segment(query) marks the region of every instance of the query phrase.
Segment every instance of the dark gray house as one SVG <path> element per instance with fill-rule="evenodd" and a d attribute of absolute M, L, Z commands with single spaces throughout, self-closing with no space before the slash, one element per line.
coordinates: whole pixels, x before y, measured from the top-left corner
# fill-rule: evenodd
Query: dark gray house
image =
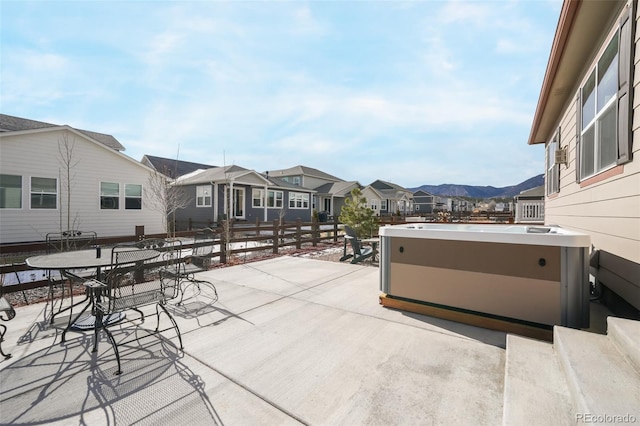
<path fill-rule="evenodd" d="M 175 216 L 180 224 L 190 220 L 200 223 L 209 221 L 216 222 L 227 216 L 240 221 L 270 221 L 281 218 L 287 221 L 301 220 L 305 222 L 311 221 L 312 215 L 311 201 L 315 191 L 238 166 L 234 165 L 195 171 L 177 178 L 173 183 L 184 191 L 191 201 L 187 207 L 178 211 Z"/>
<path fill-rule="evenodd" d="M 419 190 L 414 193 L 413 197 L 414 207 L 415 213 L 420 214 L 429 214 L 433 213 L 436 208 L 438 200 L 438 197 L 434 195 L 423 190 Z"/>

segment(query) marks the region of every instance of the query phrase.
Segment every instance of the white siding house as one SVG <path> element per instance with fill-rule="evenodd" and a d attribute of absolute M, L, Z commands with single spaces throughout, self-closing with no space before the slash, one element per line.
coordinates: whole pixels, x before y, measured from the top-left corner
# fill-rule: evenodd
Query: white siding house
<path fill-rule="evenodd" d="M 529 139 L 529 144 L 546 144 L 545 204 L 544 222 L 548 224 L 556 224 L 589 234 L 593 245 L 591 272 L 606 292 L 611 291 L 640 310 L 640 142 L 640 95 L 640 53 L 636 48 L 640 34 L 637 29 L 637 1 L 588 1 L 564 0 Z"/>
<path fill-rule="evenodd" d="M 101 136 L 111 136 L 78 130 L 67 126 L 50 125 L 24 130 L 14 130 L 3 125 L 0 134 L 0 243 L 43 241 L 47 233 L 70 229 L 94 231 L 101 237 L 135 235 L 136 226 L 144 226 L 145 233 L 163 233 L 162 213 L 148 208 L 148 194 L 146 190 L 152 170 L 99 140 Z M 20 122 L 20 118 L 2 115 L 2 119 L 8 118 L 13 123 Z"/>

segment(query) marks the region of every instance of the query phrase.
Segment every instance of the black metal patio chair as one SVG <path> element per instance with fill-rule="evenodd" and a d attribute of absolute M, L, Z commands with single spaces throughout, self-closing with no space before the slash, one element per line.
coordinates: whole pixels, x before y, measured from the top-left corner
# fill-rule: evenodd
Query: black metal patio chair
<path fill-rule="evenodd" d="M 167 262 L 171 262 L 171 256 L 164 257 L 162 252 L 168 250 L 165 240 L 146 240 L 134 245 L 125 245 L 115 246 L 112 252 L 111 269 L 107 271 L 103 280 L 99 281 L 94 279 L 86 280 L 85 283 L 91 295 L 95 319 L 93 352 L 97 351 L 99 331 L 104 330 L 114 350 L 118 366 L 116 374 L 121 374 L 121 363 L 117 342 L 108 327 L 115 324 L 108 320 L 111 315 L 133 310 L 141 314 L 141 321 L 144 322 L 145 318 L 141 308 L 150 305 L 156 305 L 157 324 L 155 332 L 159 331 L 161 310 L 168 316 L 177 334 L 181 351 L 183 347 L 180 331 L 174 318 L 165 306 L 168 300 L 177 297 L 179 286 L 178 276 L 167 272 Z"/>
<path fill-rule="evenodd" d="M 196 273 L 206 271 L 210 268 L 215 245 L 217 240 L 214 231 L 210 228 L 205 228 L 200 230 L 195 234 L 192 248 L 189 252 L 183 249 L 181 240 L 170 240 L 170 244 L 174 245 L 180 254 L 177 261 L 168 265 L 167 272 L 177 274 L 177 279 L 179 280 L 180 298 L 176 304 L 178 305 L 182 304 L 186 290 L 190 287 L 195 287 L 200 293 L 202 284 L 208 287 L 213 291 L 214 302 L 217 298 L 217 290 L 214 284 L 206 280 L 196 278 Z"/>
<path fill-rule="evenodd" d="M 15 310 L 7 298 L 3 296 L 1 289 L 2 287 L 0 285 L 0 320 L 5 321 L 9 321 L 15 318 L 16 314 Z M 5 353 L 2 349 L 2 343 L 7 330 L 7 328 L 4 324 L 0 324 L 0 355 L 7 359 L 11 357 L 11 353 Z"/>
<path fill-rule="evenodd" d="M 60 314 L 69 310 L 72 312 L 73 307 L 85 302 L 87 298 L 74 304 L 73 299 L 73 281 L 66 278 L 59 271 L 47 270 L 47 278 L 49 286 L 49 300 L 51 311 L 50 324 L 53 324 L 55 317 Z M 70 230 L 61 232 L 49 233 L 46 236 L 46 240 L 47 254 L 89 249 L 97 244 L 97 234 L 92 231 Z M 94 275 L 94 270 L 88 270 L 86 271 L 74 271 L 75 275 L 86 277 L 90 277 Z M 64 307 L 65 295 L 68 292 L 69 305 Z M 60 298 L 56 297 L 56 293 L 60 293 Z M 58 306 L 56 311 L 56 301 L 58 301 Z"/>

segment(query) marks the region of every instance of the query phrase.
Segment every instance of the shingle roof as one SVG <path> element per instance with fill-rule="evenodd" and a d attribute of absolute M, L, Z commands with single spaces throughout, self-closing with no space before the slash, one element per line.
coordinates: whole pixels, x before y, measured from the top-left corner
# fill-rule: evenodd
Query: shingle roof
<path fill-rule="evenodd" d="M 315 192 L 315 190 L 304 187 L 297 185 L 291 183 L 275 177 L 262 174 L 262 176 L 268 180 L 273 186 L 281 188 L 286 189 L 292 190 L 300 192 Z"/>
<path fill-rule="evenodd" d="M 4 114 L 0 114 L 0 132 L 6 132 L 32 130 L 50 128 L 61 127 L 60 125 L 43 122 L 17 117 Z M 118 151 L 124 151 L 125 147 L 114 137 L 111 135 L 74 128 L 76 130 L 82 133 L 92 139 L 108 147 Z"/>
<path fill-rule="evenodd" d="M 361 185 L 356 181 L 339 181 L 341 182 L 327 183 L 322 185 L 314 189 L 320 194 L 330 194 L 336 196 L 346 196 L 350 191 L 349 187 L 355 186 L 359 187 Z"/>
<path fill-rule="evenodd" d="M 182 176 L 200 169 L 207 169 L 216 168 L 217 166 L 179 160 L 147 155 L 142 158 L 142 162 L 149 165 L 159 172 L 171 178 L 174 178 Z"/>
<path fill-rule="evenodd" d="M 541 197 L 543 198 L 545 194 L 545 189 L 544 185 L 536 187 L 520 192 L 517 196 L 516 194 L 516 198 L 535 197 Z"/>
<path fill-rule="evenodd" d="M 301 175 L 319 178 L 336 181 L 343 181 L 342 179 L 321 171 L 317 169 L 300 165 L 298 165 L 287 169 L 275 170 L 271 170 L 268 172 L 270 176 L 280 177 L 296 175 Z"/>
<path fill-rule="evenodd" d="M 223 182 L 235 179 L 241 176 L 252 173 L 258 174 L 257 172 L 235 165 L 230 165 L 230 166 L 210 168 L 208 169 L 201 169 L 179 177 L 176 181 L 176 185 L 186 185 L 213 182 Z"/>

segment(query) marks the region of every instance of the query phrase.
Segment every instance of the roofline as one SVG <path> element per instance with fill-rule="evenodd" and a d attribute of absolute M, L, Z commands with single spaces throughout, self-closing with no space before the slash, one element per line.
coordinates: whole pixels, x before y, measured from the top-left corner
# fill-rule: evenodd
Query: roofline
<path fill-rule="evenodd" d="M 79 130 L 68 125 L 61 125 L 57 126 L 35 129 L 5 132 L 0 132 L 0 138 L 6 137 L 19 136 L 29 134 L 49 132 L 66 130 L 86 140 L 111 153 L 117 154 L 125 159 L 134 163 L 150 172 L 155 173 L 155 169 L 151 168 L 118 150 L 108 146 L 92 138 Z"/>
<path fill-rule="evenodd" d="M 560 61 L 564 54 L 568 37 L 571 31 L 581 4 L 581 0 L 565 0 L 562 7 L 546 70 L 532 125 L 528 141 L 528 145 L 538 144 L 544 142 L 535 142 L 535 137 L 542 120 L 542 115 L 551 93 L 551 88 L 557 72 Z"/>

